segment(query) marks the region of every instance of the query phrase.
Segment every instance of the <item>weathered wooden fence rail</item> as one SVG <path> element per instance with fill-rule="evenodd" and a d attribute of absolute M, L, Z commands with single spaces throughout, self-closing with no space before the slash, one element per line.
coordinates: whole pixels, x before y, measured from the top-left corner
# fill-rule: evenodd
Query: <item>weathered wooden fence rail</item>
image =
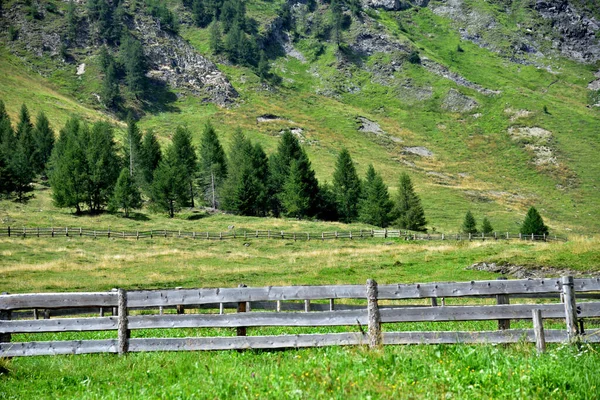
<path fill-rule="evenodd" d="M 188 238 L 201 240 L 262 239 L 282 239 L 298 241 L 348 239 L 381 238 L 398 238 L 406 240 L 452 240 L 456 241 L 495 240 L 559 241 L 566 242 L 568 237 L 560 235 L 525 235 L 507 232 L 503 233 L 495 232 L 488 234 L 426 234 L 403 230 L 371 230 L 343 231 L 312 233 L 308 232 L 289 232 L 270 230 L 229 230 L 225 232 L 213 232 L 169 230 L 130 231 L 103 229 L 93 230 L 89 229 L 69 227 L 44 228 L 40 227 L 29 228 L 7 227 L 0 229 L 0 237 L 85 237 L 102 238 L 141 239 L 170 238 Z"/>
<path fill-rule="evenodd" d="M 140 351 L 211 350 L 229 349 L 307 347 L 337 345 L 364 345 L 436 343 L 508 343 L 520 341 L 538 342 L 539 350 L 544 342 L 560 342 L 576 339 L 600 343 L 600 330 L 583 331 L 583 319 L 600 317 L 600 302 L 578 302 L 575 297 L 600 291 L 600 278 L 580 279 L 564 277 L 559 279 L 502 280 L 443 283 L 380 285 L 369 279 L 366 287 L 362 285 L 221 288 L 217 289 L 187 289 L 132 291 L 120 290 L 94 293 L 0 294 L 0 357 L 108 352 L 121 354 Z M 411 322 L 475 321 L 497 320 L 508 321 L 516 319 L 535 320 L 535 329 L 508 329 L 507 323 L 501 324 L 498 331 L 470 332 L 443 331 L 439 332 L 382 332 L 381 324 Z M 175 328 L 236 328 L 237 336 L 227 337 L 154 338 L 129 338 L 132 330 Z M 82 332 L 86 331 L 117 331 L 118 339 L 33 342 L 11 342 L 11 335 L 50 332 Z M 83 308 L 104 308 L 115 310 L 111 316 L 44 319 L 11 319 L 17 310 Z M 358 332 L 265 336 L 246 336 L 246 328 L 267 326 L 297 327 L 350 326 Z M 506 296 L 495 305 L 436 306 L 432 300 L 432 306 L 390 304 L 398 300 L 452 298 Z M 510 297 L 545 295 L 561 295 L 562 302 L 536 304 L 508 304 Z M 543 330 L 542 319 L 565 319 L 566 330 Z M 134 313 L 140 309 L 149 310 L 176 306 L 181 313 L 163 314 Z M 184 307 L 212 306 L 215 312 L 183 313 Z M 303 311 L 288 312 L 283 305 L 302 301 Z M 364 304 L 336 304 L 337 299 L 354 299 Z M 225 304 L 237 306 L 237 313 L 225 312 Z M 256 311 L 260 305 L 273 311 Z M 326 303 L 310 303 L 324 299 Z"/>

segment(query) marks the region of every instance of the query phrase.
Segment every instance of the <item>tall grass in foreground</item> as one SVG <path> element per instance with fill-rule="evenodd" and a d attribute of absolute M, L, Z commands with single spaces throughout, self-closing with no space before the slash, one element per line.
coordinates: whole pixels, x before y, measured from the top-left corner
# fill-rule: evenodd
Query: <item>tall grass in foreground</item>
<path fill-rule="evenodd" d="M 556 398 L 591 399 L 598 398 L 600 357 L 597 346 L 551 346 L 548 353 L 538 357 L 532 344 L 518 344 L 508 347 L 486 345 L 478 346 L 457 345 L 449 346 L 390 346 L 373 352 L 362 347 L 334 348 L 276 351 L 153 353 L 130 354 L 126 357 L 97 355 L 22 358 L 2 363 L 8 371 L 0 375 L 0 398 L 74 398 L 79 399 L 112 398 L 145 399 L 151 398 L 248 399 L 303 399 L 332 398 L 336 399 L 459 398 Z"/>

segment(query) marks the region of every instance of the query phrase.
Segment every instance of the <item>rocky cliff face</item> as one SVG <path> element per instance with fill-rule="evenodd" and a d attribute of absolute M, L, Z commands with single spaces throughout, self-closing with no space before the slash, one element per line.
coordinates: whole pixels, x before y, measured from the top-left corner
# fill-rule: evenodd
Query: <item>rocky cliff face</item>
<path fill-rule="evenodd" d="M 195 95 L 203 97 L 208 101 L 224 106 L 232 103 L 238 94 L 222 72 L 217 68 L 215 64 L 200 54 L 188 43 L 179 36 L 160 30 L 157 24 L 150 18 L 139 16 L 134 19 L 134 31 L 143 45 L 144 53 L 150 64 L 149 76 L 165 82 L 174 88 L 185 89 Z"/>
<path fill-rule="evenodd" d="M 600 60 L 600 41 L 597 35 L 600 35 L 600 22 L 594 18 L 585 14 L 575 8 L 566 0 L 537 0 L 535 6 L 535 10 L 545 19 L 549 20 L 557 36 L 553 38 L 549 38 L 552 42 L 553 47 L 560 51 L 564 56 L 580 62 L 594 62 Z"/>
<path fill-rule="evenodd" d="M 171 88 L 181 89 L 197 96 L 203 97 L 206 101 L 225 106 L 232 103 L 238 95 L 234 88 L 215 64 L 197 52 L 192 46 L 177 35 L 161 30 L 159 24 L 150 17 L 141 12 L 127 19 L 128 28 L 142 43 L 145 56 L 150 68 L 147 76 L 167 83 Z M 4 10 L 4 16 L 0 21 L 3 26 L 19 27 L 15 40 L 7 43 L 9 49 L 28 63 L 32 62 L 24 51 L 38 57 L 48 57 L 52 62 L 34 66 L 35 70 L 46 76 L 58 69 L 64 69 L 65 63 L 80 64 L 95 53 L 99 45 L 94 39 L 87 19 L 83 15 L 83 5 L 78 5 L 79 19 L 77 25 L 77 35 L 67 57 L 60 51 L 67 29 L 64 23 L 64 15 L 40 10 L 40 19 L 26 19 L 23 4 L 16 3 L 7 10 Z"/>

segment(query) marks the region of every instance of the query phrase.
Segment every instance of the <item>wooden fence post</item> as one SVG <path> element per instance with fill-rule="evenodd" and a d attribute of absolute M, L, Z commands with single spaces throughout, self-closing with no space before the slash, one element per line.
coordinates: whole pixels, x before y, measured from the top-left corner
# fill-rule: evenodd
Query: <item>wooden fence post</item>
<path fill-rule="evenodd" d="M 577 313 L 575 296 L 574 285 L 574 281 L 572 276 L 564 276 L 561 278 L 562 286 L 562 291 L 564 299 L 565 313 L 565 317 L 568 337 L 570 341 L 571 340 L 575 339 L 579 333 L 577 322 Z"/>
<path fill-rule="evenodd" d="M 185 312 L 185 307 L 183 305 L 179 304 L 177 305 L 176 306 L 176 310 L 177 314 L 184 314 Z M 183 289 L 181 288 L 183 287 L 177 287 L 174 289 L 179 290 Z"/>
<path fill-rule="evenodd" d="M 304 301 L 305 304 L 304 305 L 305 312 L 310 312 L 310 300 L 306 299 Z"/>
<path fill-rule="evenodd" d="M 433 297 L 431 299 L 431 306 L 433 307 L 437 307 L 438 305 L 437 298 Z"/>
<path fill-rule="evenodd" d="M 335 302 L 333 298 L 329 299 L 329 307 L 330 311 L 334 311 L 335 309 Z"/>
<path fill-rule="evenodd" d="M 510 304 L 510 300 L 508 295 L 497 295 L 496 297 L 496 301 L 498 305 L 506 305 Z M 510 319 L 499 319 L 498 322 L 498 330 L 505 330 L 510 329 Z M 504 277 L 500 277 L 496 279 L 499 280 L 506 280 L 508 279 Z"/>
<path fill-rule="evenodd" d="M 9 310 L 0 310 L 0 320 L 7 321 L 7 320 L 11 320 L 12 316 L 12 312 Z M 9 333 L 0 333 L 0 343 L 7 343 L 11 341 L 11 334 Z M 3 295 L 7 295 L 9 293 L 5 292 L 0 293 Z"/>
<path fill-rule="evenodd" d="M 10 226 L 7 227 L 7 232 L 9 238 L 11 235 L 11 230 Z"/>
<path fill-rule="evenodd" d="M 118 354 L 121 356 L 125 355 L 128 352 L 129 348 L 130 331 L 128 328 L 127 298 L 127 294 L 125 290 L 121 289 L 118 289 L 118 310 L 119 308 L 118 316 Z"/>
<path fill-rule="evenodd" d="M 376 280 L 369 279 L 366 284 L 368 305 L 368 323 L 369 345 L 370 348 L 375 348 L 381 346 L 383 342 L 382 340 L 381 325 L 381 318 L 378 305 L 378 290 Z"/>
<path fill-rule="evenodd" d="M 246 312 L 246 302 L 242 301 L 243 302 L 238 302 L 237 311 L 239 313 Z M 238 327 L 236 330 L 236 335 L 239 336 L 246 336 L 247 331 L 246 327 Z M 241 284 L 237 287 L 242 288 L 248 287 L 244 284 Z"/>
<path fill-rule="evenodd" d="M 546 350 L 546 346 L 544 330 L 543 325 L 542 314 L 540 309 L 533 309 L 532 312 L 532 316 L 535 336 L 536 342 L 536 347 L 538 354 L 544 353 Z"/>

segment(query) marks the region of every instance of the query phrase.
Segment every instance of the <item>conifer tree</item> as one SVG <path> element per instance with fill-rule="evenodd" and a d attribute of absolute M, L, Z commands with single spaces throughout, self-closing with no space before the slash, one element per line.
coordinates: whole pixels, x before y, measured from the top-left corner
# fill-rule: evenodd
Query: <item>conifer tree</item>
<path fill-rule="evenodd" d="M 307 169 L 302 166 L 300 160 L 292 160 L 289 173 L 283 187 L 283 190 L 280 197 L 284 210 L 284 214 L 289 217 L 302 218 L 308 215 L 310 207 L 310 199 L 308 193 L 308 189 L 306 185 L 304 173 Z"/>
<path fill-rule="evenodd" d="M 6 112 L 4 102 L 0 99 L 0 196 L 11 194 L 14 188 L 14 183 L 10 167 L 9 166 L 11 154 L 16 146 L 16 142 L 10 119 Z"/>
<path fill-rule="evenodd" d="M 339 47 L 341 42 L 342 28 L 343 14 L 340 2 L 340 0 L 331 0 L 330 6 L 331 18 L 332 38 L 339 49 Z"/>
<path fill-rule="evenodd" d="M 410 178 L 406 173 L 402 173 L 400 177 L 398 194 L 396 198 L 395 213 L 397 217 L 395 224 L 398 228 L 419 231 L 424 231 L 425 229 L 426 221 L 423 209 L 421 205 L 420 199 L 415 192 Z"/>
<path fill-rule="evenodd" d="M 166 211 L 171 219 L 175 213 L 189 204 L 189 190 L 184 176 L 185 170 L 180 163 L 177 155 L 172 145 L 167 148 L 164 156 L 155 171 L 151 188 L 151 201 L 156 208 L 162 211 Z"/>
<path fill-rule="evenodd" d="M 220 203 L 219 193 L 222 184 L 227 176 L 227 163 L 224 151 L 218 139 L 216 132 L 210 123 L 207 123 L 204 129 L 201 140 L 199 155 L 199 182 L 204 200 L 214 208 L 218 207 Z"/>
<path fill-rule="evenodd" d="M 32 125 L 29 112 L 25 104 L 23 104 L 20 111 L 19 118 L 15 133 L 17 142 L 20 146 L 20 149 L 23 153 L 24 160 L 31 163 L 34 161 L 35 144 L 33 136 L 33 123 Z"/>
<path fill-rule="evenodd" d="M 146 87 L 146 79 L 145 75 L 147 68 L 142 46 L 140 42 L 130 34 L 125 34 L 121 41 L 120 52 L 120 58 L 125 70 L 125 76 L 128 87 L 132 94 L 139 98 L 143 95 Z"/>
<path fill-rule="evenodd" d="M 86 127 L 76 118 L 69 119 L 64 127 L 60 130 L 60 134 L 53 150 L 50 162 L 49 178 L 52 191 L 52 195 L 54 203 L 57 207 L 64 207 L 75 208 L 77 214 L 82 212 L 82 204 L 86 199 L 87 164 L 86 159 L 85 145 L 87 142 L 89 134 Z"/>
<path fill-rule="evenodd" d="M 520 229 L 520 233 L 524 235 L 548 235 L 549 231 L 548 227 L 545 225 L 541 216 L 535 207 L 531 206 Z"/>
<path fill-rule="evenodd" d="M 276 217 L 282 212 L 282 208 L 279 195 L 283 190 L 283 186 L 287 178 L 292 160 L 299 158 L 302 152 L 300 145 L 296 137 L 287 129 L 281 137 L 278 146 L 277 151 L 270 156 L 269 163 L 270 178 L 269 181 L 269 196 L 271 200 L 271 210 Z"/>
<path fill-rule="evenodd" d="M 53 131 L 50 126 L 47 118 L 43 112 L 40 112 L 37 117 L 35 127 L 33 133 L 33 137 L 35 145 L 34 160 L 35 171 L 39 173 L 44 173 L 48 162 L 49 162 L 55 140 Z"/>
<path fill-rule="evenodd" d="M 193 0 L 192 7 L 192 11 L 195 24 L 199 27 L 204 28 L 209 25 L 212 20 L 213 16 L 210 12 L 205 6 L 203 0 Z"/>
<path fill-rule="evenodd" d="M 197 174 L 198 162 L 195 149 L 191 142 L 191 134 L 188 129 L 181 126 L 177 128 L 172 140 L 172 145 L 180 163 L 184 167 L 185 173 L 185 179 L 189 189 L 189 194 L 191 202 L 191 206 L 194 207 L 194 181 Z"/>
<path fill-rule="evenodd" d="M 131 176 L 127 168 L 123 168 L 116 183 L 114 193 L 110 204 L 111 208 L 118 209 L 122 209 L 126 218 L 129 217 L 130 210 L 139 209 L 142 205 L 142 199 L 138 188 L 135 182 Z"/>
<path fill-rule="evenodd" d="M 226 54 L 229 60 L 233 63 L 237 63 L 242 61 L 241 52 L 243 44 L 244 34 L 238 24 L 234 24 L 229 30 L 226 34 L 223 47 Z"/>
<path fill-rule="evenodd" d="M 261 50 L 260 52 L 260 56 L 257 69 L 257 75 L 262 79 L 267 81 L 270 76 L 270 67 L 265 52 Z"/>
<path fill-rule="evenodd" d="M 305 152 L 301 151 L 299 157 L 291 161 L 288 177 L 287 175 L 280 197 L 284 215 L 291 217 L 301 218 L 313 216 L 318 212 L 319 188 L 314 172 L 311 167 L 311 164 Z"/>
<path fill-rule="evenodd" d="M 115 185 L 119 175 L 119 161 L 116 150 L 116 146 L 113 139 L 113 129 L 107 122 L 96 122 L 92 127 L 89 134 L 87 146 L 85 146 L 86 154 L 86 175 L 87 201 L 89 209 L 92 213 L 96 213 L 100 211 L 105 207 L 112 196 Z"/>
<path fill-rule="evenodd" d="M 355 169 L 354 164 L 349 153 L 346 149 L 342 149 L 338 156 L 333 176 L 333 189 L 335 194 L 338 213 L 342 222 L 350 223 L 356 220 L 358 216 L 358 204 L 361 193 L 361 184 Z"/>
<path fill-rule="evenodd" d="M 124 158 L 128 168 L 131 177 L 135 177 L 137 178 L 140 161 L 141 145 L 141 133 L 132 114 L 130 114 L 127 119 L 127 129 L 123 143 L 123 148 Z"/>
<path fill-rule="evenodd" d="M 66 13 L 67 29 L 66 38 L 69 46 L 74 44 L 77 34 L 78 19 L 76 11 L 76 6 L 74 0 L 69 0 Z"/>
<path fill-rule="evenodd" d="M 28 149 L 23 142 L 19 141 L 11 156 L 10 157 L 8 166 L 12 179 L 13 188 L 18 201 L 25 201 L 25 195 L 33 190 L 32 183 L 35 175 Z"/>
<path fill-rule="evenodd" d="M 213 54 L 218 54 L 222 51 L 223 47 L 221 31 L 220 25 L 217 20 L 214 20 L 210 26 L 209 35 L 209 46 Z"/>
<path fill-rule="evenodd" d="M 390 225 L 392 218 L 393 203 L 390 199 L 387 186 L 385 185 L 381 176 L 377 174 L 372 164 L 368 168 L 366 178 L 363 187 L 363 196 L 360 203 L 359 221 L 384 228 Z"/>
<path fill-rule="evenodd" d="M 246 138 L 241 130 L 237 129 L 234 133 L 230 152 L 228 158 L 228 174 L 222 188 L 222 199 L 223 209 L 243 215 L 257 216 L 267 214 L 267 191 L 266 187 L 268 179 L 268 158 L 259 144 L 253 146 L 250 140 Z"/>
<path fill-rule="evenodd" d="M 151 131 L 147 131 L 143 139 L 140 155 L 140 175 L 142 179 L 142 187 L 149 192 L 149 189 L 152 183 L 154 172 L 158 166 L 162 157 L 161 149 L 155 134 Z"/>
<path fill-rule="evenodd" d="M 486 234 L 486 235 L 491 233 L 494 231 L 492 226 L 488 218 L 486 217 L 484 217 L 482 222 L 481 231 L 482 233 Z"/>
<path fill-rule="evenodd" d="M 476 221 L 473 215 L 469 209 L 465 215 L 465 217 L 463 223 L 461 227 L 461 232 L 467 234 L 476 234 L 477 232 Z"/>
<path fill-rule="evenodd" d="M 104 78 L 102 82 L 102 86 L 100 96 L 102 101 L 106 107 L 110 109 L 116 107 L 118 104 L 120 95 L 119 86 L 117 78 L 116 69 L 114 63 L 111 61 L 106 69 Z"/>
<path fill-rule="evenodd" d="M 252 145 L 247 139 L 241 129 L 237 128 L 232 137 L 232 142 L 230 150 L 228 154 L 228 166 L 227 177 L 223 184 L 222 191 L 222 208 L 228 211 L 235 212 L 240 212 L 237 208 L 237 192 L 238 188 L 241 184 L 242 177 L 244 170 L 251 162 Z"/>

